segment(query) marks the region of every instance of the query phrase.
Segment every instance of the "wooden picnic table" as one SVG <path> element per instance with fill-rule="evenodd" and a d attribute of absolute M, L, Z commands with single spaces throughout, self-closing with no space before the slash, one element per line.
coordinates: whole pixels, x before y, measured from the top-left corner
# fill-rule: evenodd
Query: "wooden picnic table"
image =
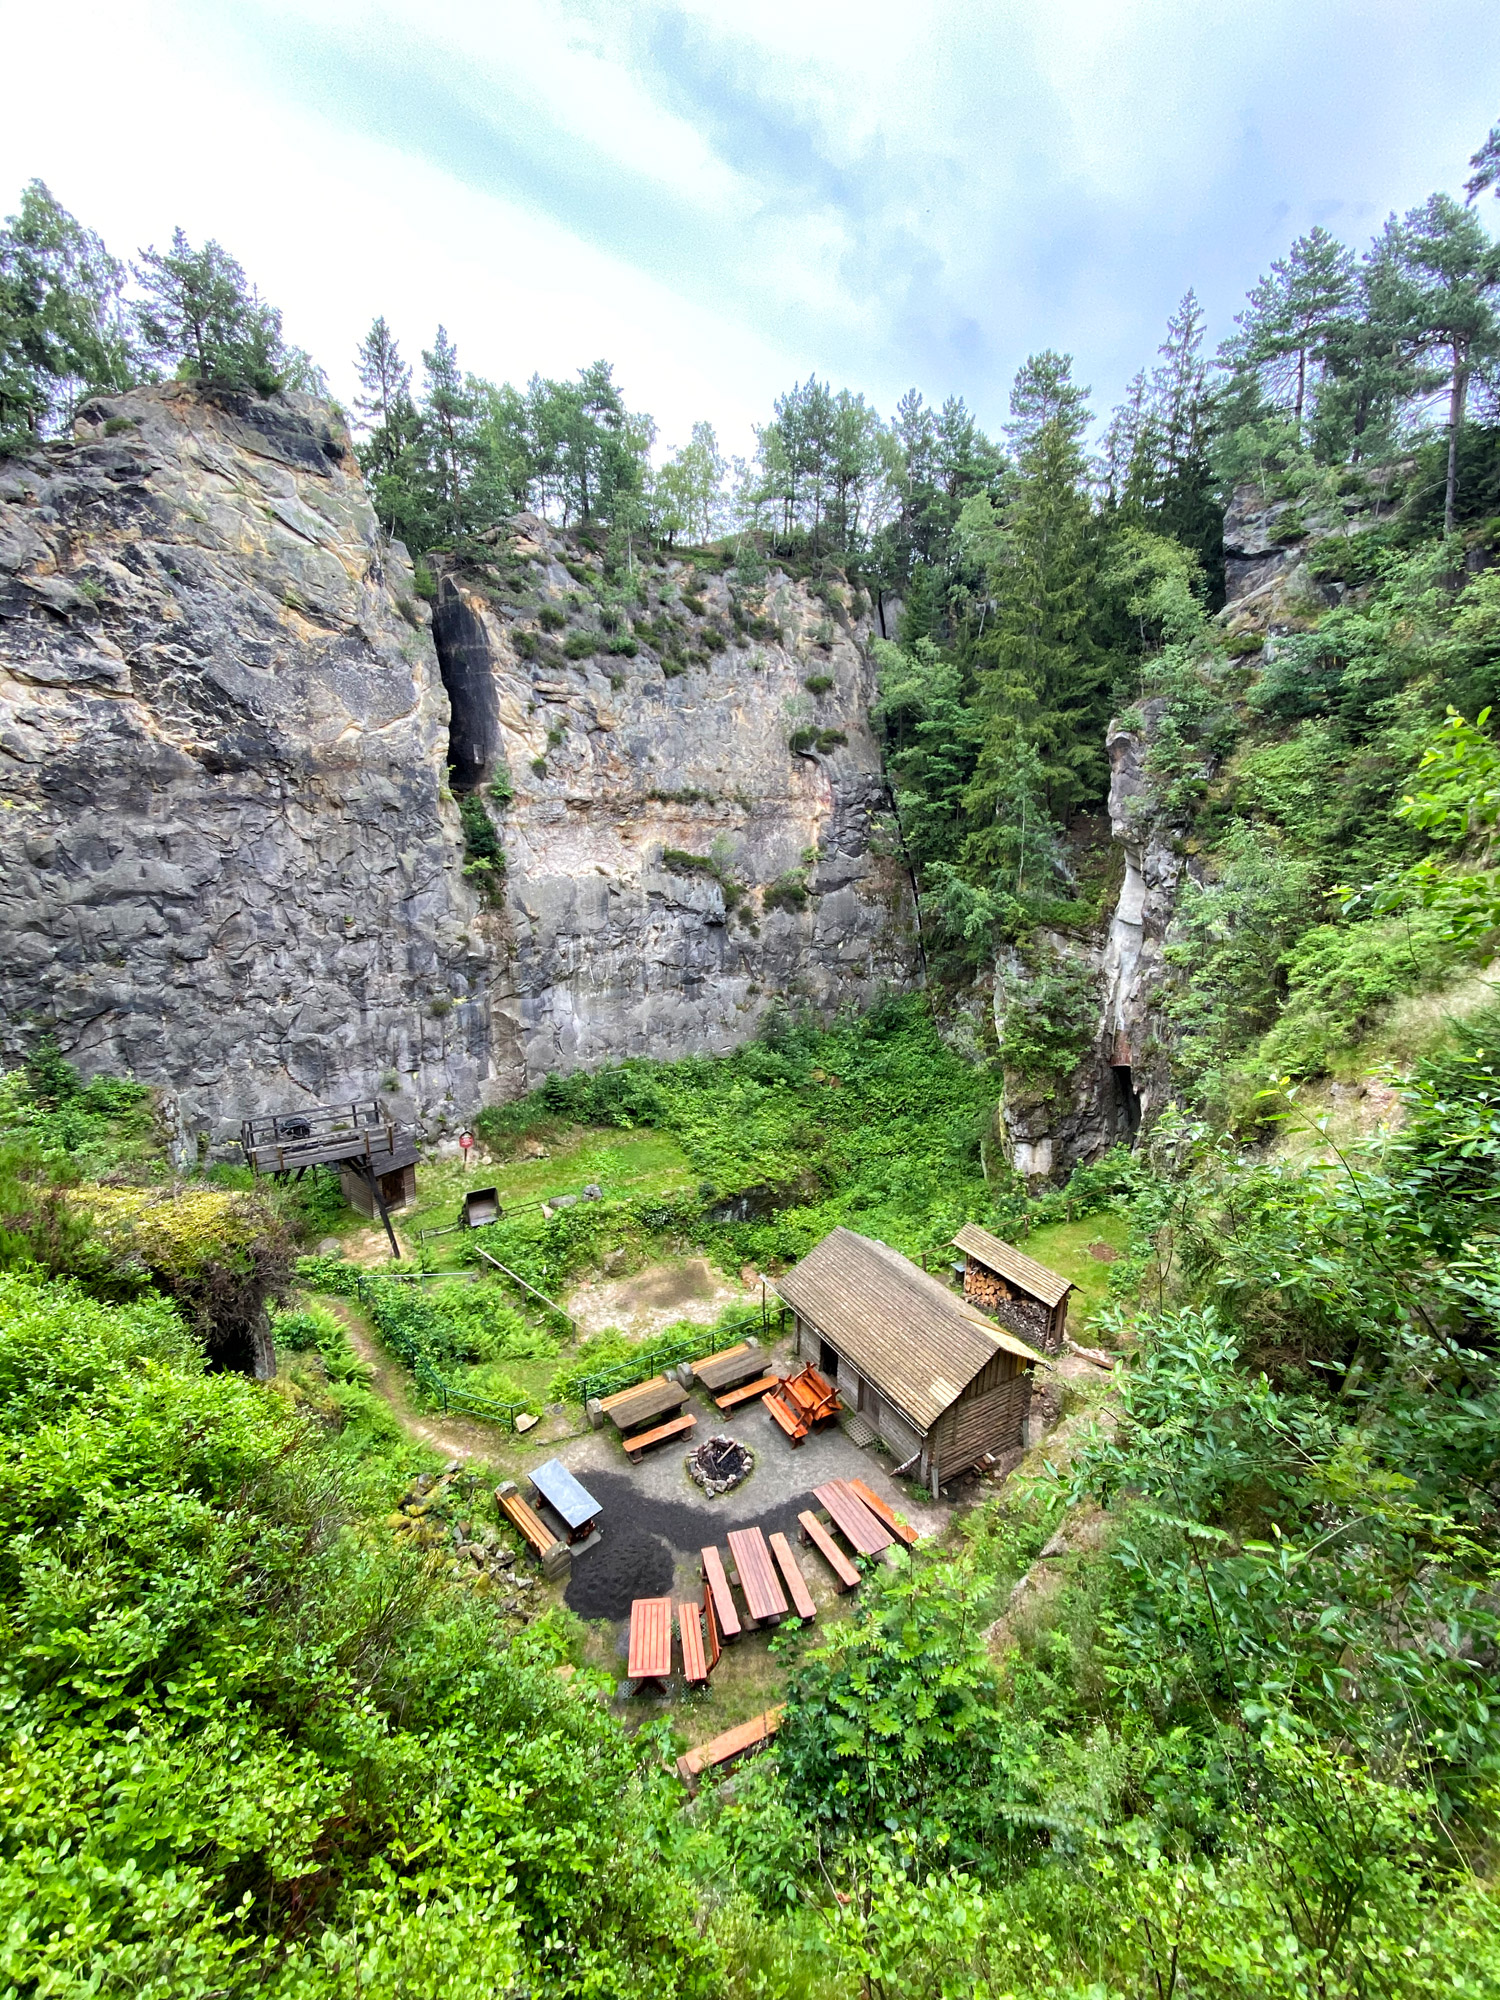
<path fill-rule="evenodd" d="M 782 1706 L 773 1708 L 685 1753 L 677 1761 L 678 1772 L 691 1791 L 696 1789 L 699 1774 L 704 1770 L 721 1765 L 746 1752 L 763 1746 L 778 1730 L 783 1712 Z"/>
<path fill-rule="evenodd" d="M 627 1677 L 633 1681 L 666 1679 L 671 1671 L 672 1616 L 673 1604 L 670 1596 L 634 1600 L 631 1609 Z"/>
<path fill-rule="evenodd" d="M 727 1540 L 750 1615 L 758 1624 L 786 1616 L 788 1608 L 764 1534 L 758 1526 L 729 1532 Z"/>
<path fill-rule="evenodd" d="M 784 1578 L 793 1608 L 803 1621 L 816 1619 L 816 1607 L 794 1553 L 783 1534 L 773 1532 L 769 1537 L 769 1545 Z"/>
<path fill-rule="evenodd" d="M 768 1358 L 767 1352 L 754 1343 L 741 1343 L 735 1347 L 720 1351 L 693 1364 L 692 1372 L 699 1385 L 715 1396 L 764 1372 Z"/>
<path fill-rule="evenodd" d="M 818 1550 L 833 1571 L 840 1590 L 856 1588 L 860 1580 L 859 1573 L 833 1540 L 825 1527 L 809 1509 L 800 1513 L 798 1517 L 801 1532 Z"/>
<path fill-rule="evenodd" d="M 719 1632 L 725 1642 L 739 1638 L 742 1628 L 717 1546 L 707 1546 L 700 1551 L 702 1571 L 706 1585 L 711 1594 Z"/>
<path fill-rule="evenodd" d="M 894 1535 L 908 1547 L 914 1547 L 920 1538 L 917 1530 L 898 1518 L 891 1507 L 882 1499 L 863 1481 L 856 1477 L 846 1482 L 853 1493 Z"/>
<path fill-rule="evenodd" d="M 600 1400 L 600 1407 L 621 1434 L 650 1423 L 652 1419 L 678 1409 L 688 1394 L 687 1388 L 662 1374 L 646 1382 Z"/>
<path fill-rule="evenodd" d="M 570 1542 L 582 1540 L 592 1533 L 602 1510 L 599 1504 L 555 1456 L 536 1468 L 528 1475 L 534 1488 L 566 1525 Z"/>
<path fill-rule="evenodd" d="M 893 1536 L 844 1481 L 834 1480 L 814 1489 L 814 1496 L 827 1511 L 835 1524 L 858 1553 L 868 1556 L 879 1555 L 893 1543 Z"/>

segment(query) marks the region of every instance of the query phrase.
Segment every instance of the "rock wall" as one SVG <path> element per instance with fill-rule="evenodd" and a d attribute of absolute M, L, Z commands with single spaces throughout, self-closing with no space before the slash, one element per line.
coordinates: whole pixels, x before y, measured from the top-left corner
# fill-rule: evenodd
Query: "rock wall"
<path fill-rule="evenodd" d="M 86 1071 L 127 1071 L 174 1092 L 186 1141 L 225 1141 L 246 1113 L 378 1093 L 394 1114 L 437 1131 L 561 1068 L 734 1045 L 777 995 L 827 1008 L 911 977 L 909 903 L 901 868 L 877 853 L 884 796 L 869 720 L 863 623 L 780 578 L 769 582 L 755 645 L 734 624 L 722 579 L 672 640 L 695 656 L 669 675 L 651 649 L 570 661 L 537 622 L 544 604 L 582 629 L 600 612 L 541 523 L 521 524 L 534 587 L 525 605 L 498 606 L 482 575 L 443 578 L 434 627 L 404 551 L 381 536 L 341 426 L 309 399 L 211 396 L 174 383 L 87 405 L 74 438 L 0 470 L 0 1059 L 13 1062 L 45 1027 Z M 468 873 L 457 797 L 471 787 L 490 805 L 510 863 L 499 907 Z M 799 725 L 847 737 L 793 756 L 787 735 Z M 510 809 L 489 798 L 503 758 L 514 775 Z M 663 861 L 669 847 L 714 861 L 712 873 Z"/>
<path fill-rule="evenodd" d="M 493 998 L 496 1084 L 509 1095 L 557 1072 L 648 1054 L 725 1051 L 744 1040 L 772 1000 L 786 999 L 826 1013 L 912 980 L 915 942 L 908 883 L 899 863 L 869 710 L 874 694 L 867 621 L 840 586 L 822 602 L 778 574 L 750 590 L 668 559 L 641 572 L 634 653 L 607 650 L 625 634 L 606 630 L 598 560 L 524 516 L 512 546 L 529 573 L 524 591 L 486 589 L 482 571 L 444 576 L 435 621 L 455 708 L 454 775 L 486 803 L 506 849 L 505 960 Z"/>

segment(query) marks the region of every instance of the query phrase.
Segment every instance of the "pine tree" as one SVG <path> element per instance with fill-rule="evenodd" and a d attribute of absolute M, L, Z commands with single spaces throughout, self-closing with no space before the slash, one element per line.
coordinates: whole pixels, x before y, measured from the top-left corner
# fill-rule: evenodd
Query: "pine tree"
<path fill-rule="evenodd" d="M 456 347 L 440 324 L 432 349 L 423 351 L 424 393 L 421 413 L 421 435 L 428 489 L 438 530 L 456 545 L 478 524 L 470 520 L 466 503 L 475 447 L 476 400 L 459 369 Z"/>
<path fill-rule="evenodd" d="M 239 263 L 214 240 L 195 250 L 179 227 L 166 254 L 147 247 L 134 273 L 144 295 L 134 308 L 134 318 L 145 353 L 189 378 L 231 389 L 252 389 L 267 396 L 285 387 L 320 388 L 320 378 L 305 354 L 283 342 L 281 313 L 260 299 Z"/>
<path fill-rule="evenodd" d="M 1239 331 L 1224 346 L 1224 359 L 1233 367 L 1255 372 L 1285 406 L 1289 400 L 1291 421 L 1298 438 L 1302 438 L 1312 373 L 1321 371 L 1330 341 L 1349 313 L 1357 292 L 1353 253 L 1319 225 L 1294 243 L 1286 258 L 1276 260 L 1250 293 L 1246 308 L 1235 320 Z"/>
<path fill-rule="evenodd" d="M 969 797 L 970 810 L 981 823 L 971 847 L 977 857 L 994 850 L 1010 778 L 1018 767 L 1017 743 L 1029 743 L 1040 756 L 1049 811 L 1059 820 L 1102 790 L 1103 674 L 1087 633 L 1088 592 L 1094 557 L 1083 436 L 1089 420 L 1085 391 L 1072 382 L 1071 358 L 1048 351 L 1030 358 L 1017 376 L 1011 399 L 1013 468 L 1000 536 L 994 542 L 989 576 L 995 605 L 993 625 L 978 648 L 981 664 L 978 700 L 985 726 L 984 746 Z"/>
<path fill-rule="evenodd" d="M 359 428 L 364 434 L 355 448 L 385 530 L 419 552 L 423 546 L 417 446 L 422 427 L 411 393 L 411 371 L 401 358 L 398 344 L 383 316 L 375 320 L 356 354 L 356 368 L 363 392 L 354 399 Z"/>
<path fill-rule="evenodd" d="M 1413 344 L 1420 358 L 1443 357 L 1448 388 L 1446 430 L 1447 452 L 1444 500 L 1444 532 L 1453 533 L 1458 492 L 1458 453 L 1470 380 L 1476 368 L 1488 368 L 1500 355 L 1500 327 L 1494 304 L 1500 289 L 1500 251 L 1471 211 L 1440 192 L 1407 215 L 1398 238 L 1400 260 L 1409 280 Z"/>

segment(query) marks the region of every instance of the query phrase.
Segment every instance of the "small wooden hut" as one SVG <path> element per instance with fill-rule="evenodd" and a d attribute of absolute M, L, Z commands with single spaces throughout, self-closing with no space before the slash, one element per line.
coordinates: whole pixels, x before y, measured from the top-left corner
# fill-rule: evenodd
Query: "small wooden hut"
<path fill-rule="evenodd" d="M 837 1227 L 775 1285 L 795 1319 L 798 1352 L 836 1383 L 840 1399 L 884 1439 L 902 1469 L 913 1471 L 932 1489 L 986 1457 L 1022 1445 L 1037 1350 L 1004 1328 L 995 1326 L 941 1282 L 883 1244 Z"/>
<path fill-rule="evenodd" d="M 1027 1342 L 1049 1354 L 1062 1350 L 1071 1283 L 979 1226 L 966 1224 L 952 1241 L 964 1254 L 963 1285 L 965 1299 L 996 1318 Z"/>

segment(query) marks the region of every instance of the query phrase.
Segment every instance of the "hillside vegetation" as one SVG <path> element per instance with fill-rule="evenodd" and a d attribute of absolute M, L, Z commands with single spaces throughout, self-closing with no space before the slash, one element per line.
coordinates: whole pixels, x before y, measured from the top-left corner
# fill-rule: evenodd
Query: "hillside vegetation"
<path fill-rule="evenodd" d="M 928 932 L 928 990 L 829 1025 L 781 1012 L 739 1053 L 560 1078 L 479 1120 L 494 1154 L 646 1128 L 663 1143 L 602 1199 L 507 1217 L 485 1241 L 550 1296 L 610 1258 L 688 1250 L 774 1272 L 839 1222 L 930 1256 L 969 1218 L 1012 1234 L 1104 1214 L 1125 1246 L 1090 1334 L 1113 1349 L 1111 1384 L 936 1542 L 867 1577 L 846 1614 L 771 1644 L 786 1717 L 776 1745 L 691 1803 L 674 1775 L 673 1716 L 614 1703 L 597 1636 L 557 1608 L 523 1618 L 398 1503 L 439 1466 L 374 1391 L 339 1312 L 298 1296 L 294 1263 L 338 1217 L 327 1182 L 267 1195 L 230 1169 L 171 1173 L 149 1093 L 127 1080 L 77 1077 L 45 1035 L 0 1092 L 0 1981 L 4 1994 L 458 2000 L 475 1992 L 883 2000 L 1486 2000 L 1500 1989 L 1500 1003 L 1478 976 L 1499 937 L 1500 435 L 1500 257 L 1477 208 L 1434 195 L 1356 255 L 1318 230 L 1273 264 L 1213 363 L 1191 295 L 1089 464 L 1085 397 L 1060 353 L 1026 363 L 1003 449 L 961 408 L 906 400 L 893 423 L 813 379 L 779 402 L 714 560 L 839 565 L 903 609 L 878 658 L 887 760 Z M 710 437 L 667 479 L 606 371 L 520 393 L 463 377 L 441 333 L 418 400 L 381 322 L 366 342 L 362 451 L 384 514 L 424 549 L 491 547 L 523 501 L 580 524 L 628 579 L 637 537 L 712 539 L 728 506 Z M 129 320 L 105 250 L 34 186 L 1 245 L 0 421 L 27 449 L 88 391 L 156 366 L 256 392 L 309 378 L 219 247 L 147 258 Z M 1153 1014 L 1173 1102 L 1134 1146 L 1029 1193 L 996 1150 L 1001 1078 L 1066 1079 L 1098 1030 L 1094 995 L 1063 946 L 1096 933 L 1100 884 L 1087 859 L 1111 711 L 1139 732 L 1153 829 L 1186 865 Z M 579 1349 L 548 1314 L 490 1288 L 416 1290 L 383 1271 L 371 1317 L 391 1349 L 498 1403 L 569 1396 L 629 1342 Z M 1279 580 L 1225 606 L 1224 507 L 1247 482 L 1281 525 Z M 1381 1090 L 1390 1115 L 1346 1143 L 1304 1111 L 1309 1079 Z M 1365 1074 L 1392 1008 L 1425 1006 L 1399 1071 Z M 274 1382 L 241 1372 L 268 1314 L 286 1333 Z M 997 976 L 1017 988 L 995 1048 L 972 1025 Z M 302 1283 L 366 1298 L 350 1261 L 317 1258 Z M 1475 159 L 1475 203 L 1500 173 L 1498 134 Z M 218 318 L 185 312 L 211 279 Z"/>

